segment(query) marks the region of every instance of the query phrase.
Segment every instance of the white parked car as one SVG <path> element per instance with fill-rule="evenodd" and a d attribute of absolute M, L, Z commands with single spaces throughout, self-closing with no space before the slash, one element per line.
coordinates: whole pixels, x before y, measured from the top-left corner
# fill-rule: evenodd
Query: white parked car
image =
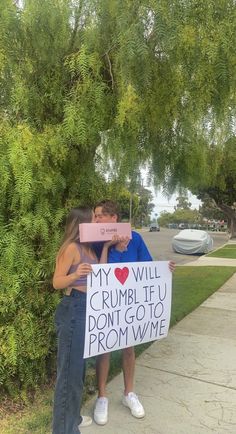
<path fill-rule="evenodd" d="M 194 255 L 192 254 L 203 254 L 207 253 L 213 249 L 213 239 L 206 231 L 193 229 L 184 229 L 175 236 L 173 237 L 172 242 L 172 246 L 174 251 L 178 253 Z"/>

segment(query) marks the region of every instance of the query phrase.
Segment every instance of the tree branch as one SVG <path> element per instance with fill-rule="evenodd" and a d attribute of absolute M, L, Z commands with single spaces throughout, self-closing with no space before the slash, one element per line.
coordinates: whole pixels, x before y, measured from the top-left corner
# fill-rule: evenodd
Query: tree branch
<path fill-rule="evenodd" d="M 75 21 L 74 26 L 71 37 L 69 45 L 69 52 L 71 52 L 73 48 L 75 41 L 78 30 L 79 24 L 79 20 L 80 18 L 84 0 L 81 0 L 79 4 L 79 7 L 76 8 L 75 13 Z"/>
<path fill-rule="evenodd" d="M 114 79 L 112 70 L 112 66 L 108 52 L 109 52 L 108 50 L 105 54 L 108 61 L 109 66 L 109 70 L 111 78 L 112 86 L 112 91 L 114 88 Z"/>

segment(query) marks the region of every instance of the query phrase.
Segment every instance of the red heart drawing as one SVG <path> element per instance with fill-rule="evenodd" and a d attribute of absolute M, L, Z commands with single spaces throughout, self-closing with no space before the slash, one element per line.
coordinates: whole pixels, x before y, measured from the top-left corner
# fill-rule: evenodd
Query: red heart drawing
<path fill-rule="evenodd" d="M 124 269 L 116 268 L 115 268 L 114 272 L 116 277 L 120 282 L 123 285 L 127 279 L 129 274 L 129 269 L 126 267 L 122 268 Z"/>

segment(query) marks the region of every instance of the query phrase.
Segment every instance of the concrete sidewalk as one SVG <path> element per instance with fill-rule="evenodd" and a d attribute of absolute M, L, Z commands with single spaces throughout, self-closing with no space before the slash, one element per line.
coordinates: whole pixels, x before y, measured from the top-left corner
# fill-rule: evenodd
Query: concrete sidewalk
<path fill-rule="evenodd" d="M 201 256 L 195 261 L 184 264 L 186 266 L 232 266 L 236 267 L 236 259 L 221 258 L 213 257 Z"/>
<path fill-rule="evenodd" d="M 223 258 L 219 257 L 214 257 L 203 255 L 204 256 L 199 256 L 197 260 L 187 263 L 185 263 L 185 266 L 232 266 L 236 267 L 236 259 Z M 236 245 L 235 241 L 230 240 L 224 245 L 230 244 L 232 245 Z M 225 246 L 221 246 L 220 248 L 213 250 L 215 251 L 220 250 L 220 249 Z"/>
<path fill-rule="evenodd" d="M 121 404 L 121 399 L 123 387 L 123 378 L 121 373 L 108 384 L 109 408 L 109 422 L 104 426 L 99 426 L 95 424 L 81 430 L 83 434 L 205 434 L 213 433 L 218 434 L 236 434 L 236 428 L 236 274 L 199 307 L 176 325 L 170 329 L 168 337 L 161 341 L 154 342 L 136 361 L 136 391 L 145 408 L 146 414 L 145 419 L 139 420 L 132 417 L 129 410 Z M 93 406 L 95 398 L 87 402 L 82 414 L 93 414 Z"/>

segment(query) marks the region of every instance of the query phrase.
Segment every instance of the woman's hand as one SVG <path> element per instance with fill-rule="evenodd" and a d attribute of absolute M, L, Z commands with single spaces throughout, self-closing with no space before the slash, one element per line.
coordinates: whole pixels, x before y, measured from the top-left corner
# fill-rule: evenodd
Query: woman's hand
<path fill-rule="evenodd" d="M 176 267 L 176 263 L 173 261 L 169 261 L 168 266 L 169 264 L 169 270 L 172 272 L 174 272 Z"/>
<path fill-rule="evenodd" d="M 77 278 L 80 278 L 81 276 L 85 276 L 92 272 L 92 268 L 91 264 L 85 263 L 81 263 L 81 265 L 80 263 L 75 271 L 75 274 Z"/>
<path fill-rule="evenodd" d="M 115 249 L 121 252 L 125 251 L 127 250 L 127 246 L 129 242 L 130 241 L 128 237 L 121 237 L 117 235 L 114 235 L 111 240 L 104 243 L 102 253 L 100 259 L 100 263 L 107 263 L 108 250 L 111 246 L 115 245 Z"/>
<path fill-rule="evenodd" d="M 129 237 L 123 237 L 118 235 L 114 235 L 111 240 L 104 243 L 104 247 L 108 248 L 114 245 L 115 245 L 116 250 L 120 251 L 121 252 L 126 251 L 127 249 L 128 244 L 130 240 Z"/>

